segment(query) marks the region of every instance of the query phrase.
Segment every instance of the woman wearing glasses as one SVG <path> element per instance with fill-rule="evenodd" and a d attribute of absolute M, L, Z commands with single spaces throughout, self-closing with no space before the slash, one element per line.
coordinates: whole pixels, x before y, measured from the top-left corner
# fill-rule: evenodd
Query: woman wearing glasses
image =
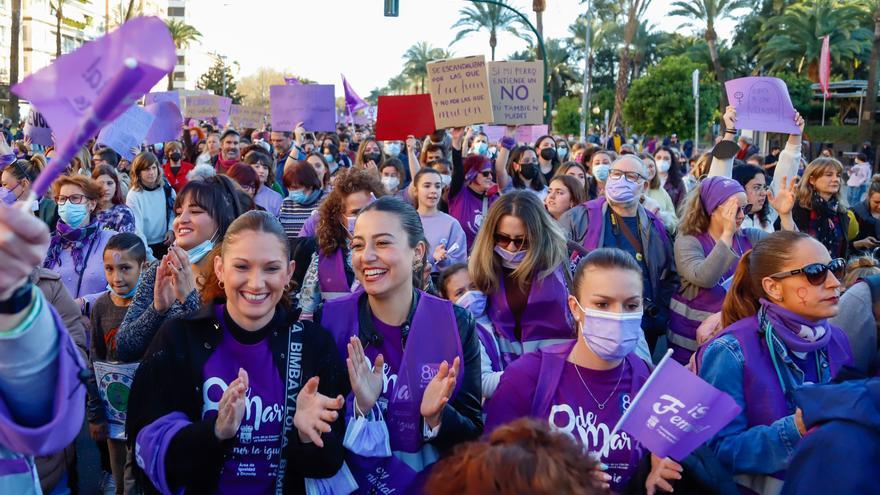
<path fill-rule="evenodd" d="M 63 283 L 73 297 L 82 300 L 93 299 L 106 290 L 106 281 L 102 254 L 107 241 L 118 232 L 103 229 L 97 219 L 96 210 L 103 193 L 102 187 L 94 180 L 80 175 L 60 176 L 53 184 L 52 189 L 54 199 L 58 206 L 59 220 L 42 267 L 53 270 L 59 274 Z"/>
<path fill-rule="evenodd" d="M 669 328 L 667 335 L 670 348 L 674 349 L 673 358 L 685 365 L 697 348 L 696 331 L 701 322 L 720 310 L 738 260 L 759 240 L 768 235 L 764 230 L 740 227 L 744 219 L 749 214 L 753 205 L 747 201 L 747 193 L 737 180 L 718 176 L 705 178 L 689 195 L 684 206 L 682 220 L 674 246 L 676 266 L 681 279 L 681 287 L 672 297 Z M 776 196 L 771 193 L 769 203 L 780 213 L 783 229 L 795 231 L 791 213 L 794 202 L 795 183 L 788 184 L 783 181 L 783 192 Z"/>
<path fill-rule="evenodd" d="M 470 277 L 477 289 L 488 296 L 487 312 L 497 333 L 503 363 L 508 364 L 523 354 L 556 343 L 572 341 L 575 334 L 566 309 L 568 292 L 567 283 L 568 274 L 565 264 L 567 254 L 564 233 L 548 213 L 535 195 L 524 191 L 515 191 L 504 195 L 492 206 L 477 237 L 469 262 Z"/>
<path fill-rule="evenodd" d="M 496 183 L 496 175 L 506 177 L 503 164 L 506 160 L 508 151 L 516 142 L 511 138 L 502 140 L 498 158 L 496 160 L 496 166 L 485 156 L 478 154 L 469 155 L 466 159 L 462 158 L 462 141 L 464 132 L 463 128 L 455 128 L 452 132 L 452 172 L 448 195 L 448 213 L 457 219 L 465 232 L 468 252 L 472 249 L 477 235 L 491 206 L 498 198 L 498 187 Z"/>
<path fill-rule="evenodd" d="M 719 461 L 734 474 L 737 483 L 757 493 L 779 493 L 789 459 L 806 431 L 800 409 L 795 407 L 793 392 L 804 383 L 828 383 L 841 367 L 851 361 L 850 345 L 844 333 L 826 320 L 837 314 L 845 261 L 839 258 L 833 260 L 822 244 L 805 233 L 784 231 L 769 234 L 741 257 L 722 311 L 723 333 L 701 350 L 700 376 L 714 386 L 731 396 L 742 408 L 742 412 L 709 442 Z"/>

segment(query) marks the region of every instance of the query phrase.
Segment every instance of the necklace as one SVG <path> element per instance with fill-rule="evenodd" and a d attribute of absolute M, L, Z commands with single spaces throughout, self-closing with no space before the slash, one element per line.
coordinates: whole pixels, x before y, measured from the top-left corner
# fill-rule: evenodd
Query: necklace
<path fill-rule="evenodd" d="M 587 385 L 581 375 L 577 364 L 572 363 L 575 367 L 576 372 L 578 376 L 584 387 L 594 401 L 597 405 L 600 410 L 604 410 L 605 406 L 608 402 L 615 394 L 622 380 L 623 375 L 625 370 L 625 361 L 621 363 L 621 372 L 619 377 L 617 383 L 612 391 L 609 395 L 604 401 L 600 403 L 596 398 Z"/>

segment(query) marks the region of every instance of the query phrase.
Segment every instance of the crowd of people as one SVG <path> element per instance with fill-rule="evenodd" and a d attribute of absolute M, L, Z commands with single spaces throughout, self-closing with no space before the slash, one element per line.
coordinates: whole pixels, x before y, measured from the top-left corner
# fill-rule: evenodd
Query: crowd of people
<path fill-rule="evenodd" d="M 738 136 L 736 110 L 727 108 L 715 147 L 704 153 L 671 140 L 581 142 L 547 134 L 530 143 L 518 142 L 514 125 L 496 142 L 476 127 L 445 129 L 400 141 L 377 141 L 368 126 L 341 126 L 334 132 L 217 128 L 208 123 L 184 126 L 179 140 L 141 146 L 130 160 L 92 140 L 81 150 L 45 196 L 28 203 L 31 187 L 55 151 L 18 140 L 0 179 L 0 493 L 77 493 L 72 442 L 84 425 L 101 455 L 104 493 L 309 493 L 550 494 L 649 493 L 876 493 L 874 452 L 880 449 L 876 417 L 880 386 L 876 379 L 880 277 L 872 252 L 880 246 L 880 175 L 872 177 L 868 155 L 858 154 L 851 166 L 827 155 L 805 161 L 803 117 L 791 116 L 799 130 L 765 158 Z M 668 348 L 675 359 L 741 405 L 741 413 L 686 459 L 660 458 L 616 426 Z M 137 371 L 110 373 L 126 390 L 107 388 L 108 364 Z"/>

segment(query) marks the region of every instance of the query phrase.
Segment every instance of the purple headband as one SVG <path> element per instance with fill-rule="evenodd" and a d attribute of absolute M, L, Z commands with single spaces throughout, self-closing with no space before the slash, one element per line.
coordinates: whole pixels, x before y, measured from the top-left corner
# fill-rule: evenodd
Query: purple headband
<path fill-rule="evenodd" d="M 745 193 L 745 190 L 739 182 L 730 178 L 715 176 L 704 179 L 700 184 L 700 198 L 707 213 L 711 215 L 714 210 L 732 196 L 738 193 Z"/>

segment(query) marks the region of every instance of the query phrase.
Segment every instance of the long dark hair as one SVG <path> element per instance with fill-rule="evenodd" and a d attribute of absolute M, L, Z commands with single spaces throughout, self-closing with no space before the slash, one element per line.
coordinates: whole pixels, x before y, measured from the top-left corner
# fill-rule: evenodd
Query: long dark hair
<path fill-rule="evenodd" d="M 522 158 L 523 154 L 529 151 L 534 152 L 537 158 L 538 154 L 535 149 L 529 146 L 518 146 L 511 151 L 508 163 L 508 173 L 516 189 L 524 189 L 526 186 L 524 181 L 520 178 L 520 174 L 513 168 L 513 163 L 519 163 Z M 531 190 L 540 191 L 546 186 L 543 173 L 540 170 L 539 162 L 536 161 L 535 165 L 538 166 L 538 172 L 535 178 L 531 180 Z"/>
<path fill-rule="evenodd" d="M 676 188 L 684 187 L 683 180 L 683 172 L 680 163 L 680 156 L 678 152 L 672 148 L 664 145 L 654 152 L 655 157 L 659 151 L 665 151 L 669 153 L 671 158 L 671 162 L 666 181 Z"/>
<path fill-rule="evenodd" d="M 746 164 L 733 167 L 732 178 L 741 184 L 745 190 L 746 184 L 758 175 L 763 175 L 765 179 L 766 184 L 770 185 L 770 179 L 764 169 L 755 165 Z M 757 215 L 761 225 L 763 226 L 768 224 L 768 215 L 770 210 L 769 201 L 765 200 L 763 207 L 757 211 L 752 211 Z"/>
<path fill-rule="evenodd" d="M 243 191 L 233 183 L 231 179 L 222 175 L 218 175 L 199 180 L 188 182 L 177 197 L 174 206 L 175 211 L 184 206 L 187 199 L 203 209 L 214 220 L 218 228 L 213 240 L 217 242 L 224 238 L 229 227 L 236 218 L 245 212 L 254 209 L 253 200 Z"/>
<path fill-rule="evenodd" d="M 394 215 L 399 219 L 402 229 L 407 233 L 408 245 L 411 249 L 417 247 L 419 243 L 424 243 L 426 247 L 425 254 L 420 261 L 423 267 L 427 256 L 427 242 L 420 216 L 413 206 L 394 196 L 384 196 L 363 208 L 359 214 L 359 216 L 368 211 L 375 211 L 389 213 Z M 422 288 L 424 285 L 423 275 L 425 270 L 420 269 L 413 269 L 413 283 L 415 288 Z"/>

